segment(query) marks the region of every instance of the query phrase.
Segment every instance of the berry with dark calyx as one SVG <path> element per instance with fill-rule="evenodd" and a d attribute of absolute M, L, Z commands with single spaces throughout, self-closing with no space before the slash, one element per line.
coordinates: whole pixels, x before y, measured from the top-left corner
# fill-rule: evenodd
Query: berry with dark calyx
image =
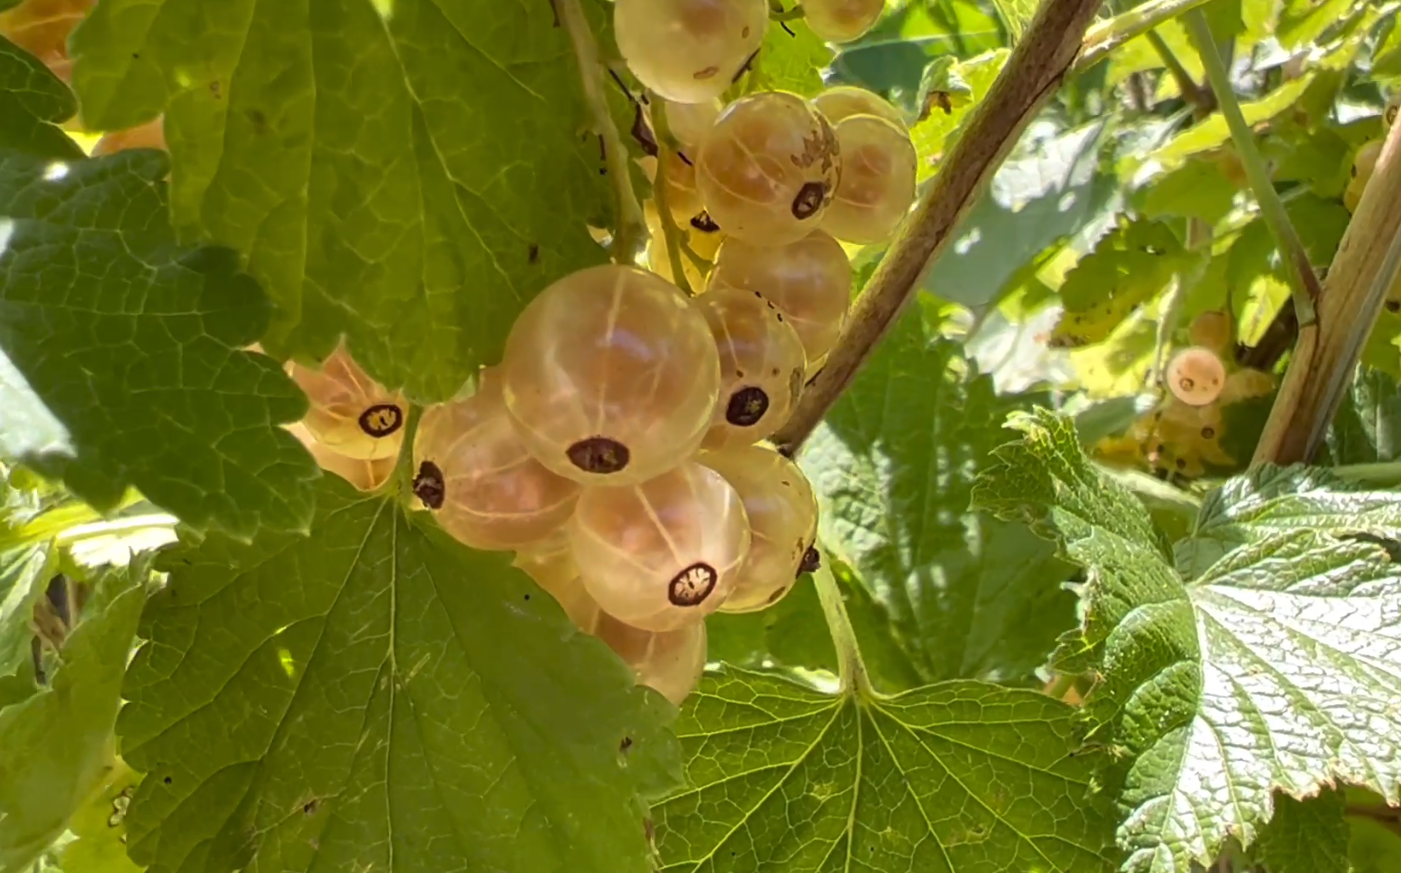
<path fill-rule="evenodd" d="M 801 390 L 806 362 L 801 340 L 777 309 L 758 293 L 725 286 L 705 294 L 697 300 L 713 334 L 719 352 L 721 368 L 721 388 L 713 422 L 702 445 L 712 450 L 735 445 L 750 445 L 771 435 L 785 422 L 798 398 L 793 386 Z"/>
<path fill-rule="evenodd" d="M 303 423 L 299 422 L 285 426 L 310 452 L 324 471 L 337 475 L 361 491 L 374 491 L 387 482 L 395 467 L 396 458 L 391 456 L 373 460 L 352 458 L 334 451 L 315 438 Z"/>
<path fill-rule="evenodd" d="M 500 372 L 505 406 L 527 448 L 550 470 L 584 484 L 631 484 L 649 479 L 681 462 L 697 449 L 709 425 L 719 391 L 719 359 L 705 319 L 693 301 L 657 275 L 632 267 L 606 265 L 579 270 L 547 287 L 521 313 L 509 334 Z"/>
<path fill-rule="evenodd" d="M 834 127 L 847 118 L 856 115 L 871 115 L 883 118 L 906 130 L 908 126 L 903 116 L 896 107 L 869 90 L 853 86 L 839 86 L 825 91 L 813 98 L 814 105 L 829 121 Z"/>
<path fill-rule="evenodd" d="M 353 458 L 372 460 L 396 457 L 401 445 L 408 407 L 404 398 L 396 392 L 391 392 L 370 378 L 355 362 L 342 345 L 317 369 L 293 363 L 288 366 L 289 373 L 308 397 L 310 406 L 303 422 L 314 437 L 333 451 Z"/>
<path fill-rule="evenodd" d="M 505 411 L 497 379 L 484 379 L 475 395 L 428 408 L 423 414 L 414 440 L 415 492 L 446 532 L 467 545 L 480 549 L 510 549 L 542 540 L 561 527 L 571 515 L 581 486 L 549 470 L 528 452 Z"/>
<path fill-rule="evenodd" d="M 616 42 L 629 69 L 646 87 L 666 99 L 683 103 L 701 103 L 719 98 L 762 45 L 768 22 L 767 0 L 616 0 L 612 13 Z"/>
<path fill-rule="evenodd" d="M 827 120 L 805 99 L 789 92 L 763 92 L 743 97 L 728 106 L 705 137 L 696 160 L 697 184 L 708 215 L 731 236 L 759 246 L 779 246 L 795 242 L 817 228 L 840 181 L 842 169 L 836 135 Z"/>
<path fill-rule="evenodd" d="M 1183 403 L 1193 406 L 1205 406 L 1213 402 L 1221 395 L 1226 383 L 1226 372 L 1222 360 L 1209 349 L 1201 347 L 1190 347 L 1177 352 L 1166 367 L 1165 378 L 1170 392 Z"/>
<path fill-rule="evenodd" d="M 841 43 L 854 41 L 867 33 L 881 16 L 885 7 L 885 0 L 802 0 L 806 21 L 816 35 L 828 42 Z"/>
<path fill-rule="evenodd" d="M 839 240 L 867 244 L 888 240 L 915 200 L 918 157 L 908 133 L 902 126 L 872 115 L 859 115 L 846 118 L 835 126 L 841 150 L 843 165 L 842 177 L 834 198 L 822 220 L 822 229 Z"/>
<path fill-rule="evenodd" d="M 727 599 L 750 548 L 750 528 L 739 494 L 719 473 L 689 460 L 647 481 L 626 487 L 597 486 L 584 489 L 569 527 L 573 556 L 588 591 L 603 610 L 631 626 L 654 631 L 674 630 L 703 620 Z"/>
<path fill-rule="evenodd" d="M 734 238 L 727 239 L 718 252 L 708 288 L 733 287 L 759 293 L 776 306 L 798 335 L 810 365 L 824 357 L 835 342 L 844 324 L 852 293 L 853 269 L 841 244 L 828 234 L 819 231 L 790 244 L 774 248 L 755 246 Z"/>
<path fill-rule="evenodd" d="M 698 462 L 720 473 L 739 493 L 749 520 L 752 539 L 749 555 L 737 578 L 733 590 L 720 609 L 725 612 L 749 612 L 764 609 L 781 599 L 791 588 L 808 563 L 816 535 L 818 508 L 813 490 L 799 467 L 776 451 L 762 446 L 752 445 L 699 454 Z"/>

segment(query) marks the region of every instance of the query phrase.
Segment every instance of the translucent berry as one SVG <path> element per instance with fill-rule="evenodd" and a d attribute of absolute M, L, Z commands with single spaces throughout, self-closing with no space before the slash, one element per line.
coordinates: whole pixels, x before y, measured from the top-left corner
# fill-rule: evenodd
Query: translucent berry
<path fill-rule="evenodd" d="M 680 103 L 669 101 L 659 101 L 658 106 L 665 115 L 666 124 L 671 134 L 681 146 L 683 152 L 689 153 L 698 149 L 704 137 L 717 120 L 723 108 L 722 104 L 718 99 L 697 103 Z"/>
<path fill-rule="evenodd" d="M 871 114 L 847 117 L 835 126 L 843 161 L 842 177 L 834 199 L 822 220 L 821 228 L 837 239 L 854 243 L 872 243 L 887 240 L 908 211 L 915 198 L 918 161 L 915 149 L 905 128 Z"/>
<path fill-rule="evenodd" d="M 71 83 L 71 61 L 68 51 L 68 39 L 73 30 L 95 4 L 97 0 L 23 0 L 19 5 L 0 14 L 0 34 L 45 64 L 59 78 L 66 83 Z"/>
<path fill-rule="evenodd" d="M 1382 140 L 1372 140 L 1360 147 L 1353 161 L 1350 178 L 1344 192 L 1344 204 L 1350 212 L 1355 210 L 1373 173 L 1382 148 Z"/>
<path fill-rule="evenodd" d="M 1203 347 L 1219 353 L 1225 352 L 1233 340 L 1233 327 L 1230 313 L 1214 310 L 1201 313 L 1194 319 L 1189 328 L 1189 337 L 1194 345 Z"/>
<path fill-rule="evenodd" d="M 1189 347 L 1178 352 L 1170 361 L 1166 370 L 1167 385 L 1172 394 L 1184 403 L 1193 406 L 1205 406 L 1214 402 L 1221 394 L 1226 382 L 1226 372 L 1221 359 L 1209 349 L 1201 347 Z"/>
<path fill-rule="evenodd" d="M 702 210 L 703 204 L 697 186 L 696 170 L 692 163 L 677 152 L 662 145 L 658 158 L 658 179 L 665 187 L 667 206 L 675 222 L 686 222 L 694 215 Z"/>
<path fill-rule="evenodd" d="M 332 450 L 316 439 L 302 423 L 298 422 L 287 426 L 287 430 L 297 437 L 309 451 L 324 471 L 339 476 L 361 491 L 374 491 L 387 482 L 395 467 L 396 458 L 392 456 L 373 460 L 365 460 L 348 457 Z"/>
<path fill-rule="evenodd" d="M 697 461 L 720 473 L 737 490 L 744 505 L 752 533 L 751 549 L 729 596 L 720 608 L 725 612 L 749 612 L 764 609 L 780 600 L 791 588 L 801 572 L 811 568 L 805 565 L 816 538 L 818 507 L 811 486 L 799 467 L 776 451 L 762 446 L 752 445 L 715 452 L 702 452 Z"/>
<path fill-rule="evenodd" d="M 372 460 L 397 456 L 402 440 L 407 408 L 404 398 L 373 381 L 352 359 L 342 346 L 329 356 L 319 369 L 290 363 L 287 371 L 309 398 L 310 407 L 303 422 L 315 438 L 332 450 L 353 458 Z"/>
<path fill-rule="evenodd" d="M 129 149 L 149 149 L 168 150 L 163 129 L 163 117 L 158 117 L 152 121 L 134 128 L 112 132 L 104 135 L 95 145 L 92 151 L 93 156 L 102 156 Z"/>
<path fill-rule="evenodd" d="M 815 362 L 825 356 L 836 340 L 843 326 L 851 297 L 853 270 L 843 247 L 827 233 L 816 232 L 794 243 L 774 248 L 755 246 L 734 238 L 727 239 L 718 252 L 709 285 L 711 290 L 728 286 L 759 292 L 782 312 L 801 340 L 809 362 Z"/>
<path fill-rule="evenodd" d="M 750 529 L 739 495 L 716 471 L 689 461 L 640 484 L 619 487 L 599 486 L 584 489 L 569 529 L 574 557 L 588 592 L 605 611 L 627 624 L 647 630 L 667 631 L 695 623 L 716 610 L 729 594 L 750 548 Z"/>
<path fill-rule="evenodd" d="M 544 539 L 522 547 L 516 552 L 513 565 L 527 574 L 543 589 L 557 599 L 563 601 L 565 591 L 570 587 L 583 587 L 578 581 L 579 572 L 573 558 L 567 528 L 561 528 Z"/>
<path fill-rule="evenodd" d="M 779 246 L 799 240 L 818 226 L 835 192 L 843 170 L 834 129 L 809 101 L 788 92 L 764 92 L 741 98 L 727 107 L 702 143 L 696 163 L 698 188 L 709 216 L 731 236 L 758 246 Z"/>
<path fill-rule="evenodd" d="M 801 341 L 779 310 L 757 292 L 723 286 L 697 299 L 713 334 L 720 355 L 721 389 L 712 425 L 702 445 L 711 449 L 752 444 L 771 435 L 785 422 L 803 388 L 806 360 Z"/>
<path fill-rule="evenodd" d="M 434 515 L 440 526 L 457 540 L 477 549 L 509 549 L 545 539 L 569 519 L 580 490 L 578 483 L 551 472 L 528 452 L 506 413 L 497 381 L 489 380 L 473 396 L 426 409 L 415 437 L 413 451 L 415 493 Z"/>
<path fill-rule="evenodd" d="M 549 469 L 581 483 L 629 484 L 646 480 L 678 464 L 697 449 L 710 422 L 719 391 L 719 360 L 708 326 L 694 302 L 655 274 L 631 267 L 604 265 L 575 272 L 546 288 L 521 312 L 508 337 L 500 375 L 506 407 L 528 449 Z"/>
<path fill-rule="evenodd" d="M 805 12 L 805 20 L 817 36 L 826 41 L 840 43 L 856 40 L 869 31 L 884 11 L 885 0 L 802 0 L 801 4 Z"/>
<path fill-rule="evenodd" d="M 603 611 L 576 578 L 560 601 L 566 613 L 581 630 L 600 639 L 632 669 L 638 683 L 655 689 L 678 707 L 694 690 L 704 670 L 707 652 L 706 626 L 703 621 L 692 623 L 675 630 L 658 632 L 636 628 L 622 622 Z"/>
<path fill-rule="evenodd" d="M 856 115 L 873 115 L 890 121 L 903 129 L 908 128 L 905 119 L 897 108 L 876 94 L 866 89 L 853 86 L 840 86 L 830 89 L 813 98 L 814 105 L 828 120 L 834 127 L 847 118 Z"/>
<path fill-rule="evenodd" d="M 683 103 L 701 103 L 718 98 L 738 76 L 761 45 L 769 19 L 767 0 L 615 0 L 613 18 L 617 46 L 629 68 L 644 85 L 666 99 Z"/>

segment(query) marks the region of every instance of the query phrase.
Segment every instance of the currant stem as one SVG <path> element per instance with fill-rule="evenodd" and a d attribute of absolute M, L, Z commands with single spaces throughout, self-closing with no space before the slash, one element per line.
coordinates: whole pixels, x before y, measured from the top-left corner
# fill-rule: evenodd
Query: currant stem
<path fill-rule="evenodd" d="M 583 92 L 597 133 L 603 140 L 606 167 L 614 193 L 616 227 L 613 234 L 612 253 L 617 264 L 633 265 L 649 236 L 641 206 L 632 185 L 627 149 L 612 116 L 607 101 L 603 78 L 606 69 L 600 58 L 597 42 L 580 5 L 580 0 L 554 0 L 559 20 L 570 36 L 578 63 Z"/>
<path fill-rule="evenodd" d="M 1314 305 L 1321 295 L 1321 288 L 1302 243 L 1274 186 L 1273 182 L 1255 143 L 1253 134 L 1235 97 L 1227 69 L 1218 51 L 1205 14 L 1195 8 L 1185 16 L 1184 22 L 1201 56 L 1208 81 L 1224 118 L 1262 214 L 1275 239 L 1286 267 L 1296 312 L 1301 326 L 1313 324 L 1316 320 Z"/>
<path fill-rule="evenodd" d="M 836 578 L 830 567 L 830 560 L 824 560 L 821 566 L 812 574 L 814 583 L 837 655 L 839 679 L 843 691 L 853 692 L 859 696 L 873 698 L 881 696 L 872 685 Z"/>

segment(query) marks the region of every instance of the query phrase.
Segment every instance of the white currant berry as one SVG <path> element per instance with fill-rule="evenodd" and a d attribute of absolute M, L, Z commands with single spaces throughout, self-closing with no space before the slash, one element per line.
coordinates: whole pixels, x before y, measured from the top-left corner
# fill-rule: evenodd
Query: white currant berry
<path fill-rule="evenodd" d="M 672 631 L 649 631 L 633 627 L 604 612 L 583 587 L 581 580 L 575 579 L 568 587 L 560 601 L 566 613 L 581 630 L 600 639 L 632 669 L 638 683 L 653 688 L 677 706 L 681 705 L 697 685 L 705 667 L 707 642 L 705 621 L 698 621 Z"/>
<path fill-rule="evenodd" d="M 1190 347 L 1177 352 L 1167 366 L 1165 375 L 1168 387 L 1172 394 L 1184 403 L 1193 406 L 1205 406 L 1214 402 L 1220 395 L 1226 383 L 1226 374 L 1224 365 L 1219 357 L 1209 349 L 1201 347 Z"/>
<path fill-rule="evenodd" d="M 787 419 L 803 387 L 806 362 L 801 340 L 779 310 L 759 293 L 725 286 L 711 291 L 698 299 L 719 351 L 721 370 L 721 389 L 712 425 L 702 444 L 707 449 L 752 444 L 773 434 Z"/>
<path fill-rule="evenodd" d="M 904 129 L 908 127 L 903 116 L 896 107 L 869 90 L 853 86 L 838 86 L 825 91 L 813 98 L 814 105 L 829 121 L 834 127 L 847 118 L 856 115 L 872 115 L 886 119 Z"/>
<path fill-rule="evenodd" d="M 917 153 L 905 129 L 885 119 L 870 115 L 859 115 L 846 118 L 835 126 L 843 163 L 842 177 L 833 200 L 822 219 L 821 228 L 836 238 L 847 242 L 867 244 L 887 240 L 907 213 L 915 198 L 918 163 Z"/>
<path fill-rule="evenodd" d="M 852 266 L 842 246 L 830 235 L 819 231 L 791 244 L 774 248 L 755 246 L 734 238 L 727 239 L 719 248 L 708 288 L 734 287 L 759 292 L 782 312 L 801 340 L 808 360 L 811 364 L 824 357 L 835 342 L 843 326 L 851 297 L 853 278 Z"/>
<path fill-rule="evenodd" d="M 496 379 L 484 380 L 475 396 L 434 406 L 424 412 L 413 443 L 414 492 L 448 534 L 473 548 L 494 550 L 515 548 L 542 540 L 562 527 L 571 515 L 580 490 L 578 483 L 550 471 L 529 453 L 505 411 Z"/>
<path fill-rule="evenodd" d="M 654 631 L 673 630 L 698 622 L 717 609 L 729 594 L 750 548 L 750 529 L 740 497 L 719 473 L 689 460 L 647 481 L 626 487 L 597 486 L 584 489 L 569 528 L 573 554 L 587 590 L 603 610 L 631 626 Z"/>
<path fill-rule="evenodd" d="M 508 336 L 500 374 L 506 407 L 528 449 L 549 469 L 582 483 L 630 484 L 654 477 L 695 452 L 709 425 L 719 390 L 719 357 L 705 321 L 695 303 L 657 275 L 632 267 L 606 265 L 579 270 L 547 287 L 521 313 Z"/>
<path fill-rule="evenodd" d="M 657 107 L 652 110 L 664 112 L 667 126 L 672 135 L 688 155 L 698 149 L 704 137 L 715 123 L 724 107 L 721 101 L 717 99 L 696 103 L 681 103 L 670 101 L 659 101 Z"/>
<path fill-rule="evenodd" d="M 94 146 L 91 154 L 95 157 L 102 156 L 129 149 L 149 149 L 168 150 L 163 129 L 163 117 L 158 117 L 152 121 L 136 127 L 105 134 Z"/>
<path fill-rule="evenodd" d="M 805 99 L 789 92 L 765 92 L 738 99 L 727 107 L 703 141 L 696 161 L 697 185 L 709 216 L 728 234 L 756 245 L 777 246 L 800 240 L 819 225 L 843 173 L 836 136 L 827 120 Z"/>
<path fill-rule="evenodd" d="M 396 463 L 396 458 L 391 456 L 374 460 L 357 459 L 346 456 L 332 450 L 317 440 L 303 424 L 299 422 L 285 426 L 309 451 L 322 469 L 345 480 L 361 491 L 374 491 L 384 484 L 392 474 Z"/>
<path fill-rule="evenodd" d="M 1201 313 L 1189 325 L 1189 337 L 1194 345 L 1203 347 L 1219 353 L 1227 350 L 1233 340 L 1233 328 L 1230 314 L 1223 311 L 1214 310 Z"/>
<path fill-rule="evenodd" d="M 68 40 L 71 33 L 95 4 L 97 0 L 27 0 L 0 14 L 0 34 L 42 62 L 62 81 L 71 85 L 72 62 L 68 52 Z"/>
<path fill-rule="evenodd" d="M 721 611 L 739 613 L 761 610 L 779 601 L 792 587 L 800 573 L 814 569 L 818 507 L 812 487 L 798 466 L 778 452 L 764 446 L 752 445 L 698 455 L 698 462 L 720 473 L 736 489 L 745 507 L 752 534 L 751 550 L 730 595 L 720 607 Z"/>
<path fill-rule="evenodd" d="M 802 0 L 801 4 L 805 14 L 804 19 L 817 36 L 828 42 L 843 43 L 858 39 L 871 29 L 884 11 L 885 0 Z"/>
<path fill-rule="evenodd" d="M 767 0 L 615 0 L 613 16 L 615 36 L 619 49 L 630 70 L 645 86 L 666 99 L 683 103 L 701 103 L 716 99 L 734 81 L 762 44 L 768 21 Z"/>
<path fill-rule="evenodd" d="M 660 183 L 666 186 L 666 198 L 668 208 L 675 221 L 684 223 L 704 208 L 697 186 L 696 170 L 690 159 L 677 152 L 663 146 L 659 152 L 656 184 Z"/>
<path fill-rule="evenodd" d="M 524 546 L 517 550 L 513 565 L 527 574 L 544 590 L 562 602 L 569 587 L 583 587 L 577 581 L 579 573 L 573 557 L 567 528 L 562 527 L 544 539 Z"/>
<path fill-rule="evenodd" d="M 287 369 L 292 378 L 308 396 L 310 408 L 302 421 L 315 438 L 332 450 L 352 458 L 372 460 L 397 456 L 402 442 L 403 428 L 407 415 L 407 403 L 400 394 L 388 390 L 370 378 L 341 346 L 326 359 L 319 369 L 290 363 Z"/>

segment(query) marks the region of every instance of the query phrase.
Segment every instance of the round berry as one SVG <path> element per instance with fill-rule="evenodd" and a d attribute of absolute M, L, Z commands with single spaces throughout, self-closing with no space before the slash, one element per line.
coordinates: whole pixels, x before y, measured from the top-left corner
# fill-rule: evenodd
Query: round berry
<path fill-rule="evenodd" d="M 830 124 L 806 99 L 787 92 L 764 92 L 741 98 L 725 109 L 702 143 L 696 163 L 698 189 L 710 217 L 731 236 L 760 246 L 779 246 L 799 240 L 818 226 L 837 188 L 842 171 L 836 136 Z"/>
<path fill-rule="evenodd" d="M 385 388 L 370 378 L 355 362 L 342 346 L 330 355 L 318 369 L 291 363 L 287 371 L 308 397 L 310 406 L 303 422 L 314 437 L 333 451 L 355 459 L 374 460 L 398 456 L 408 407 L 402 396 Z"/>
<path fill-rule="evenodd" d="M 724 107 L 718 99 L 695 103 L 681 103 L 670 101 L 659 101 L 654 111 L 664 112 L 668 129 L 683 151 L 688 154 L 698 149 L 704 137 L 715 123 Z"/>
<path fill-rule="evenodd" d="M 800 573 L 808 569 L 807 562 L 816 538 L 818 507 L 811 485 L 796 464 L 770 448 L 752 445 L 722 451 L 701 453 L 697 461 L 719 473 L 738 491 L 750 523 L 752 542 L 749 554 L 721 611 L 738 613 L 762 610 L 779 601 L 792 587 Z"/>
<path fill-rule="evenodd" d="M 395 467 L 396 460 L 393 456 L 372 460 L 356 459 L 337 453 L 318 441 L 301 422 L 285 426 L 309 451 L 324 471 L 339 476 L 361 491 L 374 491 L 387 482 Z"/>
<path fill-rule="evenodd" d="M 1220 358 L 1209 349 L 1202 347 L 1189 347 L 1178 352 L 1170 361 L 1166 370 L 1166 380 L 1170 391 L 1178 399 L 1189 406 L 1205 406 L 1211 404 L 1220 396 L 1226 381 L 1225 368 Z"/>
<path fill-rule="evenodd" d="M 577 581 L 579 573 L 573 558 L 567 528 L 561 528 L 542 540 L 526 545 L 518 550 L 512 564 L 527 574 L 544 590 L 562 602 L 566 591 L 571 587 L 583 587 Z"/>
<path fill-rule="evenodd" d="M 497 380 L 484 380 L 477 394 L 426 409 L 415 436 L 413 452 L 415 494 L 433 513 L 440 526 L 453 537 L 476 549 L 511 549 L 544 539 L 563 525 L 571 515 L 580 490 L 578 483 L 551 472 L 528 452 L 505 411 Z"/>
<path fill-rule="evenodd" d="M 853 86 L 840 86 L 830 89 L 813 98 L 814 105 L 828 120 L 834 126 L 849 117 L 857 115 L 871 115 L 886 119 L 903 129 L 907 129 L 907 125 L 900 111 L 888 102 L 869 90 Z"/>
<path fill-rule="evenodd" d="M 704 295 L 697 300 L 713 334 L 720 355 L 721 389 L 712 424 L 702 445 L 713 450 L 736 445 L 750 445 L 771 435 L 785 422 L 803 388 L 806 362 L 801 340 L 778 309 L 758 293 L 725 286 Z"/>
<path fill-rule="evenodd" d="M 841 149 L 843 165 L 842 177 L 834 199 L 822 220 L 822 229 L 842 241 L 867 244 L 887 240 L 907 213 L 915 198 L 918 161 L 917 154 L 908 134 L 903 128 L 885 119 L 870 115 L 850 116 L 836 125 L 836 133 Z"/>
<path fill-rule="evenodd" d="M 730 86 L 762 44 L 768 22 L 767 0 L 615 0 L 613 16 L 615 36 L 620 51 L 629 68 L 645 86 L 666 99 L 683 103 L 701 103 L 716 99 Z"/>
<path fill-rule="evenodd" d="M 694 215 L 702 210 L 703 204 L 697 188 L 697 177 L 694 165 L 680 153 L 662 146 L 659 153 L 657 168 L 657 183 L 665 185 L 667 205 L 674 221 L 685 223 Z"/>
<path fill-rule="evenodd" d="M 690 461 L 634 486 L 597 486 L 584 489 L 569 529 L 573 554 L 587 590 L 601 608 L 627 624 L 647 630 L 667 631 L 695 623 L 716 610 L 729 594 L 750 548 L 750 530 L 740 497 L 719 473 Z"/>
<path fill-rule="evenodd" d="M 725 241 L 717 254 L 708 289 L 734 287 L 761 294 L 776 306 L 799 336 L 810 364 L 823 358 L 835 342 L 843 326 L 852 294 L 853 270 L 843 247 L 827 233 L 816 232 L 796 242 L 776 248 L 758 247 L 731 237 Z"/>
<path fill-rule="evenodd" d="M 73 30 L 95 4 L 97 0 L 28 0 L 0 14 L 0 34 L 42 62 L 62 81 L 71 85 L 72 62 L 68 52 L 68 39 Z"/>
<path fill-rule="evenodd" d="M 874 25 L 884 10 L 885 0 L 802 0 L 806 21 L 816 35 L 828 42 L 843 43 L 855 40 L 866 34 Z"/>
<path fill-rule="evenodd" d="M 631 484 L 652 478 L 695 452 L 709 425 L 719 390 L 719 358 L 705 320 L 693 301 L 655 274 L 631 267 L 605 265 L 581 270 L 550 285 L 524 309 L 508 335 L 500 378 L 506 407 L 528 449 L 549 469 L 581 483 Z"/>

